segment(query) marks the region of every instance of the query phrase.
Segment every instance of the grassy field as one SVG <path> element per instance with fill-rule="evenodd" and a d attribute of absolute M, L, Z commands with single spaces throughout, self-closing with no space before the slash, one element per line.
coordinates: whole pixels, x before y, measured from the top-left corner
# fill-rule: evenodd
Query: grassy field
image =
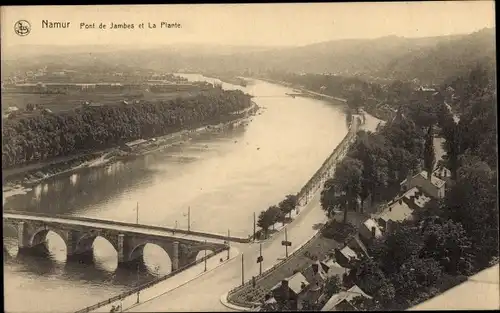
<path fill-rule="evenodd" d="M 180 97 L 188 97 L 197 95 L 199 92 L 190 92 L 186 91 L 163 93 L 154 93 L 144 91 L 142 96 L 138 96 L 131 93 L 123 92 L 74 92 L 66 94 L 39 94 L 17 93 L 3 93 L 1 101 L 2 111 L 6 111 L 8 107 L 16 107 L 22 110 L 26 108 L 27 104 L 34 104 L 41 105 L 45 108 L 50 109 L 53 113 L 70 110 L 81 106 L 86 101 L 103 105 L 112 105 L 121 104 L 123 100 L 131 102 L 135 100 L 144 101 L 152 101 L 171 100 Z"/>
<path fill-rule="evenodd" d="M 254 289 L 251 285 L 247 285 L 243 288 L 235 293 L 229 296 L 229 300 L 233 303 L 243 305 L 250 303 L 259 302 L 266 294 L 270 292 L 271 288 L 286 278 L 293 275 L 297 271 L 302 271 L 315 261 L 313 261 L 314 255 L 317 259 L 321 260 L 329 256 L 333 249 L 342 247 L 342 245 L 334 240 L 326 238 L 322 236 L 319 236 L 307 244 L 302 251 L 297 254 L 292 256 L 284 263 L 273 271 L 267 276 L 261 280 L 258 280 Z"/>

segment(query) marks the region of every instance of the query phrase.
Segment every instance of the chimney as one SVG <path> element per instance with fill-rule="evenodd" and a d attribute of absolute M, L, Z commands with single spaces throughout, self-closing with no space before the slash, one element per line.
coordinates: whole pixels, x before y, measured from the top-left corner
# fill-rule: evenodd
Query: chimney
<path fill-rule="evenodd" d="M 409 190 L 411 188 L 411 184 L 412 174 L 411 172 L 408 172 L 406 180 L 406 190 Z"/>
<path fill-rule="evenodd" d="M 376 228 L 377 227 L 373 226 L 372 225 L 371 232 L 372 239 L 375 239 L 376 232 Z"/>
<path fill-rule="evenodd" d="M 319 270 L 318 265 L 318 263 L 313 263 L 312 265 L 312 269 L 314 274 L 317 274 Z"/>
<path fill-rule="evenodd" d="M 392 220 L 388 220 L 386 223 L 386 233 L 389 234 L 392 232 L 393 225 L 393 221 Z"/>
<path fill-rule="evenodd" d="M 282 280 L 281 284 L 282 296 L 284 301 L 288 301 L 289 297 L 289 287 L 288 280 L 284 279 L 285 280 Z"/>

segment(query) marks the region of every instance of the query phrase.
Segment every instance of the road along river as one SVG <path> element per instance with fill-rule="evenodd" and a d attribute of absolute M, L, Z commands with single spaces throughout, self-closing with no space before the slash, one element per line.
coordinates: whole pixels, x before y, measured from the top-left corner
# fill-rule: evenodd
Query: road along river
<path fill-rule="evenodd" d="M 293 90 L 278 85 L 258 81 L 246 88 L 222 83 L 224 89 L 238 88 L 255 96 L 254 101 L 262 108 L 248 125 L 219 133 L 199 135 L 183 143 L 160 152 L 98 168 L 91 168 L 75 174 L 62 175 L 42 183 L 25 194 L 15 195 L 5 200 L 5 209 L 109 219 L 135 223 L 138 203 L 140 223 L 187 229 L 187 212 L 190 207 L 190 229 L 225 234 L 229 228 L 233 236 L 246 236 L 253 231 L 253 214 L 281 201 L 286 194 L 297 192 L 323 162 L 347 132 L 343 107 L 315 99 L 285 96 Z M 159 276 L 170 272 L 170 258 L 161 248 L 151 245 L 145 247 L 145 266 L 139 273 L 117 270 L 117 252 L 105 239 L 97 238 L 94 244 L 94 265 L 66 263 L 66 247 L 57 234 L 48 233 L 49 256 L 17 256 L 17 243 L 15 238 L 4 238 L 8 253 L 4 262 L 5 284 L 5 310 L 9 312 L 69 312 L 96 303 Z M 192 80 L 207 79 L 198 75 L 184 75 Z M 227 290 L 235 286 L 228 280 Z"/>

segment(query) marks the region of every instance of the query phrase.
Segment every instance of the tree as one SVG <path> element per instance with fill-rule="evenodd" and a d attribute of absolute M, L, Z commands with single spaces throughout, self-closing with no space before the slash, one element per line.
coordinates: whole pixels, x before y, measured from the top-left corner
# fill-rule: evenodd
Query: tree
<path fill-rule="evenodd" d="M 262 211 L 259 215 L 258 219 L 257 224 L 264 232 L 265 237 L 266 239 L 268 234 L 269 228 L 270 226 L 274 225 L 275 221 L 275 217 L 269 209 L 268 210 Z"/>
<path fill-rule="evenodd" d="M 337 166 L 334 177 L 325 183 L 325 188 L 322 193 L 321 200 L 322 208 L 330 215 L 334 208 L 340 206 L 344 206 L 344 223 L 347 223 L 347 211 L 355 207 L 357 199 L 361 190 L 361 179 L 363 167 L 361 161 L 346 156 Z"/>
<path fill-rule="evenodd" d="M 476 267 L 483 268 L 487 265 L 493 256 L 498 256 L 499 250 L 498 230 L 499 226 L 498 222 L 497 183 L 497 173 L 493 171 L 487 164 L 476 159 L 469 162 L 466 159 L 462 161 L 464 164 L 458 171 L 458 176 L 456 182 L 450 191 L 446 194 L 445 204 L 446 208 L 444 211 L 446 218 L 450 218 L 463 225 L 464 229 L 471 240 L 475 256 Z"/>
<path fill-rule="evenodd" d="M 396 296 L 395 298 L 403 308 L 409 307 L 429 298 L 433 294 L 437 293 L 436 283 L 439 281 L 443 274 L 442 268 L 438 262 L 431 258 L 421 259 L 414 255 L 403 263 L 396 274 L 391 279 L 396 291 Z"/>
<path fill-rule="evenodd" d="M 380 243 L 386 247 L 382 248 L 384 252 L 381 257 L 381 262 L 384 273 L 391 274 L 398 270 L 407 260 L 414 256 L 419 255 L 424 243 L 420 234 L 419 227 L 411 222 L 402 222 L 404 223 L 399 223 L 395 226 L 395 230 L 388 235 L 384 243 Z"/>
<path fill-rule="evenodd" d="M 328 277 L 325 282 L 324 289 L 323 293 L 327 299 L 331 298 L 333 295 L 339 293 L 341 290 L 341 282 L 338 276 L 334 276 Z"/>
<path fill-rule="evenodd" d="M 378 200 L 377 195 L 387 187 L 389 175 L 389 169 L 390 151 L 387 147 L 385 138 L 375 133 L 360 131 L 356 140 L 351 150 L 348 155 L 361 161 L 363 167 L 361 189 L 359 194 L 361 199 L 362 206 L 364 206 L 364 202 L 369 195 L 372 195 L 372 200 Z"/>
<path fill-rule="evenodd" d="M 2 121 L 2 168 L 8 168 L 24 164 L 34 161 L 42 161 L 64 155 L 69 156 L 82 153 L 99 151 L 132 140 L 160 136 L 193 126 L 229 117 L 233 112 L 248 108 L 251 104 L 251 98 L 240 91 L 227 91 L 209 90 L 194 96 L 165 101 L 144 102 L 131 106 L 107 105 L 99 107 L 78 108 L 73 110 L 44 115 L 23 115 Z"/>
<path fill-rule="evenodd" d="M 283 200 L 279 203 L 279 207 L 281 211 L 285 214 L 289 214 L 289 215 L 291 219 L 291 213 L 295 208 L 297 205 L 297 196 L 295 195 L 287 195 L 284 200 Z"/>
<path fill-rule="evenodd" d="M 429 181 L 431 179 L 435 163 L 435 156 L 433 138 L 434 140 L 433 131 L 433 127 L 431 124 L 428 129 L 427 135 L 425 140 L 424 149 L 424 167 L 428 173 L 428 177 Z"/>
<path fill-rule="evenodd" d="M 384 273 L 381 269 L 377 261 L 367 257 L 366 257 L 355 263 L 354 268 L 350 273 L 348 279 L 359 287 L 368 294 L 373 295 L 382 287 L 389 282 L 386 277 Z"/>
<path fill-rule="evenodd" d="M 425 223 L 422 229 L 424 245 L 420 255 L 425 258 L 432 258 L 440 263 L 446 272 L 455 275 L 461 274 L 466 275 L 471 274 L 472 263 L 471 242 L 461 224 L 450 220 L 443 222 L 439 219 L 432 219 Z"/>
<path fill-rule="evenodd" d="M 284 224 L 284 215 L 283 213 L 278 206 L 274 205 L 268 208 L 266 212 L 268 212 L 269 218 L 273 223 L 272 225 L 274 230 L 274 224 L 279 221 L 283 222 Z"/>
<path fill-rule="evenodd" d="M 358 90 L 354 90 L 349 97 L 349 98 L 347 102 L 349 108 L 355 112 L 356 112 L 360 109 L 359 108 L 363 106 L 366 100 L 365 96 L 364 96 L 362 91 Z"/>

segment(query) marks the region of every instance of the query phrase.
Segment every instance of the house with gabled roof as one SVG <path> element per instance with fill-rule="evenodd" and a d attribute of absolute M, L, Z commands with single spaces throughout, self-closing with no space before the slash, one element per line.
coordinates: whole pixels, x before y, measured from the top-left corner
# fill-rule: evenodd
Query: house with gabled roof
<path fill-rule="evenodd" d="M 422 190 L 428 195 L 433 198 L 438 199 L 444 198 L 445 194 L 445 181 L 441 179 L 434 175 L 431 175 L 430 180 L 428 176 L 428 172 L 424 170 L 417 174 L 411 177 L 408 177 L 400 183 L 402 191 L 407 191 L 414 187 L 417 187 Z"/>
<path fill-rule="evenodd" d="M 356 285 L 355 285 L 346 291 L 342 291 L 338 293 L 333 295 L 326 303 L 320 311 L 355 311 L 359 310 L 351 303 L 357 297 L 363 297 L 368 299 L 372 299 L 372 297 L 368 295 L 360 288 Z"/>

